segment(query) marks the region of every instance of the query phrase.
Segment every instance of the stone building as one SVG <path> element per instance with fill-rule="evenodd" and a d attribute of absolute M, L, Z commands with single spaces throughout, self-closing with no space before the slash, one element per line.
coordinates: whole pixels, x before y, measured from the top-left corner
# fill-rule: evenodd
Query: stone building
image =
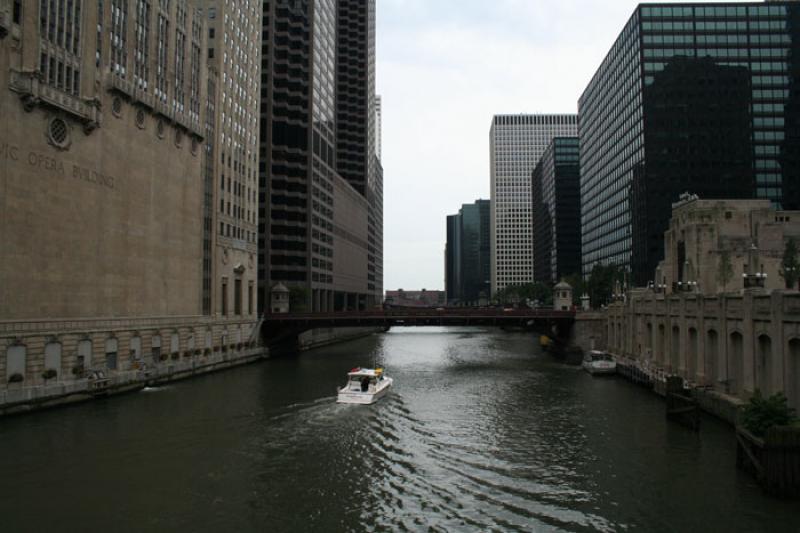
<path fill-rule="evenodd" d="M 731 420 L 735 419 L 735 407 L 758 390 L 768 395 L 784 391 L 793 407 L 800 409 L 800 291 L 787 289 L 779 273 L 786 241 L 800 235 L 799 212 L 776 211 L 768 200 L 705 200 L 686 198 L 674 206 L 672 220 L 665 238 L 665 259 L 657 269 L 659 282 L 646 289 L 630 290 L 623 301 L 610 306 L 606 312 L 608 348 L 612 353 L 645 371 L 658 381 L 666 375 L 679 375 L 698 388 L 697 395 L 708 408 Z M 720 279 L 720 260 L 725 255 L 729 263 L 728 275 Z"/>
<path fill-rule="evenodd" d="M 257 312 L 257 212 L 260 81 L 261 2 L 257 0 L 242 0 L 235 2 L 219 0 L 203 0 L 204 10 L 207 15 L 208 35 L 207 62 L 216 80 L 213 97 L 213 136 L 208 145 L 214 152 L 210 155 L 208 168 L 213 194 L 213 211 L 212 232 L 214 244 L 213 280 L 210 284 L 213 297 L 213 313 L 218 315 L 255 317 Z"/>
<path fill-rule="evenodd" d="M 102 388 L 116 390 L 157 377 L 193 373 L 253 356 L 259 350 L 246 348 L 254 342 L 252 317 L 212 315 L 210 297 L 212 194 L 206 171 L 214 122 L 208 114 L 214 107 L 206 65 L 206 25 L 195 1 L 103 0 L 96 2 L 45 0 L 29 2 L 0 3 L 0 112 L 5 126 L 0 131 L 0 273 L 0 412 L 22 403 L 52 401 Z"/>
<path fill-rule="evenodd" d="M 694 196 L 684 196 L 683 200 L 673 205 L 673 215 L 664 238 L 664 259 L 655 271 L 654 287 L 667 293 L 692 291 L 710 295 L 729 291 L 740 292 L 747 286 L 759 286 L 768 290 L 786 288 L 781 273 L 781 266 L 786 245 L 790 238 L 800 244 L 800 212 L 776 211 L 769 200 L 702 200 Z"/>

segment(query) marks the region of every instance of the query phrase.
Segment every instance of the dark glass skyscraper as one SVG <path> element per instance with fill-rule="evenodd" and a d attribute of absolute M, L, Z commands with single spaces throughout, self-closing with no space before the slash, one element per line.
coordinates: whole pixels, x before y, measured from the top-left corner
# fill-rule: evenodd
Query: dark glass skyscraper
<path fill-rule="evenodd" d="M 797 113 L 791 113 L 799 91 L 797 55 L 800 4 L 793 2 L 762 3 L 650 4 L 638 6 L 579 101 L 579 123 L 581 142 L 582 261 L 584 275 L 598 262 L 613 263 L 630 268 L 638 285 L 647 283 L 663 253 L 663 233 L 667 227 L 672 205 L 687 190 L 704 198 L 766 197 L 785 209 L 800 208 L 798 189 Z"/>
<path fill-rule="evenodd" d="M 447 216 L 447 235 L 445 275 L 448 304 L 477 305 L 481 299 L 489 299 L 491 287 L 490 283 L 491 265 L 490 200 L 479 200 L 472 204 L 464 204 L 458 215 Z"/>
<path fill-rule="evenodd" d="M 555 283 L 567 276 L 581 273 L 580 233 L 580 184 L 579 141 L 577 137 L 555 137 L 548 147 L 534 171 L 532 188 L 534 251 L 534 281 L 550 284 Z"/>
<path fill-rule="evenodd" d="M 261 94 L 261 135 L 259 181 L 259 243 L 264 255 L 259 265 L 260 302 L 269 302 L 269 291 L 277 282 L 286 285 L 304 300 L 305 310 L 322 311 L 364 308 L 382 301 L 382 169 L 376 156 L 374 118 L 375 0 L 264 0 L 263 7 Z"/>

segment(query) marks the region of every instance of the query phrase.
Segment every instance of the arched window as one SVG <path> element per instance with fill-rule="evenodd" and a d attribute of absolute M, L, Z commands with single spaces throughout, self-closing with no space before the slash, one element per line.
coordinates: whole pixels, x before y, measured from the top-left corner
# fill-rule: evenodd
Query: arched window
<path fill-rule="evenodd" d="M 161 337 L 158 335 L 153 335 L 151 342 L 151 354 L 153 362 L 156 363 L 160 362 L 161 358 Z"/>
<path fill-rule="evenodd" d="M 773 391 L 772 378 L 772 351 L 771 338 L 767 335 L 760 335 L 757 340 L 756 369 L 756 376 L 758 387 L 764 395 L 770 395 Z"/>
<path fill-rule="evenodd" d="M 695 381 L 698 368 L 699 346 L 699 338 L 697 330 L 691 327 L 688 331 L 688 342 L 687 371 L 687 379 Z"/>
<path fill-rule="evenodd" d="M 726 374 L 727 390 L 728 394 L 739 395 L 743 389 L 743 371 L 744 365 L 743 356 L 744 352 L 743 347 L 744 346 L 742 333 L 737 332 L 730 333 L 729 347 L 727 355 L 727 370 Z"/>
<path fill-rule="evenodd" d="M 800 411 L 800 339 L 793 339 L 789 342 L 788 359 L 788 368 L 786 390 L 790 406 L 794 407 L 796 410 Z"/>
<path fill-rule="evenodd" d="M 62 354 L 62 345 L 58 342 L 50 342 L 45 347 L 45 362 L 44 369 L 46 374 L 53 372 L 56 374 L 51 378 L 57 379 L 61 376 Z"/>
<path fill-rule="evenodd" d="M 112 337 L 107 339 L 105 343 L 106 369 L 111 370 L 117 370 L 118 354 L 118 343 L 117 339 Z"/>
<path fill-rule="evenodd" d="M 92 354 L 93 348 L 92 341 L 88 339 L 84 339 L 79 342 L 78 345 L 76 366 L 80 369 L 87 370 L 92 368 L 93 361 L 92 360 Z"/>
<path fill-rule="evenodd" d="M 679 369 L 681 369 L 681 358 L 680 335 L 680 328 L 677 326 L 673 326 L 672 331 L 671 348 L 670 365 L 672 373 L 678 373 Z"/>
<path fill-rule="evenodd" d="M 10 346 L 7 350 L 6 371 L 6 382 L 20 382 L 24 380 L 26 375 L 26 363 L 27 349 L 25 345 L 18 344 Z"/>
<path fill-rule="evenodd" d="M 707 381 L 715 387 L 718 385 L 719 375 L 719 344 L 718 335 L 715 330 L 708 330 L 706 338 L 705 355 L 705 372 Z"/>
<path fill-rule="evenodd" d="M 170 353 L 174 355 L 179 354 L 180 348 L 180 341 L 178 332 L 172 332 L 170 339 Z"/>

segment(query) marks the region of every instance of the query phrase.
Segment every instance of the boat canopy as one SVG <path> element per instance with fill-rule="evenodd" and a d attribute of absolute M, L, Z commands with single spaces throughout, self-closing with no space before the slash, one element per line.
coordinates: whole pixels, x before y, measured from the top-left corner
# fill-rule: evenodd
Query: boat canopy
<path fill-rule="evenodd" d="M 351 369 L 348 373 L 348 377 L 379 377 L 384 373 L 382 368 L 373 369 L 357 368 Z"/>

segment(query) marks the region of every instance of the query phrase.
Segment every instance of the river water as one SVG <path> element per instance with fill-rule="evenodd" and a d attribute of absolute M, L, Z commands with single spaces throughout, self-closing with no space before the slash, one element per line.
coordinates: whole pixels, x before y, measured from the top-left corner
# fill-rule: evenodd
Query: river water
<path fill-rule="evenodd" d="M 403 329 L 285 359 L 274 360 L 131 395 L 20 417 L 0 419 L 0 528 L 1 532 L 50 531 L 338 532 L 343 531 L 676 531 L 800 532 L 800 503 L 767 499 L 749 477 L 736 471 L 734 437 L 730 429 L 708 417 L 697 435 L 665 421 L 663 402 L 652 394 L 616 378 L 598 378 L 559 364 L 540 352 L 531 335 L 496 330 L 419 328 Z M 383 365 L 396 384 L 388 396 L 374 406 L 336 405 L 335 390 L 352 366 Z"/>

